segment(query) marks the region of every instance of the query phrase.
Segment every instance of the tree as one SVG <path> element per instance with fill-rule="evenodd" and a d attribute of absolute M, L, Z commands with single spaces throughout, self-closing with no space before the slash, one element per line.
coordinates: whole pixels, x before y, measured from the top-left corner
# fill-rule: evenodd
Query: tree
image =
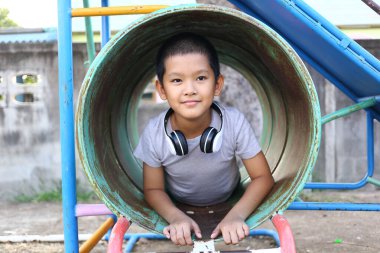
<path fill-rule="evenodd" d="M 8 17 L 9 11 L 9 10 L 4 8 L 0 8 L 0 28 L 3 27 L 18 27 L 17 23 L 12 20 Z"/>

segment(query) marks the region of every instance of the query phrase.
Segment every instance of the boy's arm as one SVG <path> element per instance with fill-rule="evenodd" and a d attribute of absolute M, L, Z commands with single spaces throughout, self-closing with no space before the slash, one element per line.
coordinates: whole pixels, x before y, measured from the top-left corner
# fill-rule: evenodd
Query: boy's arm
<path fill-rule="evenodd" d="M 254 211 L 269 192 L 273 186 L 274 182 L 270 169 L 264 154 L 261 152 L 251 159 L 242 160 L 251 179 L 251 181 L 240 200 L 238 201 L 213 232 L 210 238 L 216 238 L 220 232 L 222 233 L 224 240 L 227 244 L 231 243 L 236 244 L 245 237 L 249 235 L 249 228 L 244 222 L 247 217 Z"/>
<path fill-rule="evenodd" d="M 197 237 L 201 239 L 201 233 L 198 225 L 189 217 L 174 205 L 167 193 L 165 192 L 164 169 L 161 167 L 157 168 L 151 167 L 145 163 L 143 165 L 144 189 L 144 193 L 145 199 L 153 209 L 163 217 L 170 225 L 164 229 L 163 233 L 177 245 L 192 245 L 191 232 L 193 230 Z"/>

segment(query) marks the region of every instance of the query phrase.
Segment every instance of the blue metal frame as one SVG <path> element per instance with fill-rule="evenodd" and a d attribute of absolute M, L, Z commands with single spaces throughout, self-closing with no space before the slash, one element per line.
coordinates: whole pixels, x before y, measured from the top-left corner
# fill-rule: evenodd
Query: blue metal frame
<path fill-rule="evenodd" d="M 355 183 L 307 183 L 304 188 L 307 189 L 330 189 L 351 190 L 358 189 L 366 185 L 371 180 L 374 173 L 374 118 L 372 112 L 367 111 L 367 160 L 368 166 L 366 175 L 359 181 Z M 310 202 L 294 201 L 288 208 L 288 210 L 323 210 L 332 211 L 336 210 L 343 211 L 380 211 L 380 204 L 372 203 L 336 203 Z"/>
<path fill-rule="evenodd" d="M 269 26 L 286 39 L 303 59 L 329 80 L 349 97 L 356 102 L 363 97 L 379 95 L 380 91 L 379 81 L 380 61 L 324 18 L 306 4 L 301 0 L 228 0 L 232 3 L 248 14 L 260 20 Z M 373 112 L 373 117 L 380 121 L 380 103 L 368 110 Z M 297 25 L 293 27 L 287 25 L 289 21 Z M 345 70 L 350 68 L 350 72 Z"/>
<path fill-rule="evenodd" d="M 110 37 L 109 17 L 110 16 L 102 16 L 102 21 L 101 38 L 101 47 L 104 47 L 107 42 L 109 41 Z M 109 5 L 109 1 L 107 0 L 102 0 L 101 4 L 103 8 L 104 7 L 108 7 Z"/>
<path fill-rule="evenodd" d="M 288 210 L 316 210 L 337 211 L 380 211 L 380 204 L 376 204 L 356 203 L 336 203 L 332 202 L 332 203 L 310 202 L 293 202 L 288 208 Z"/>
<path fill-rule="evenodd" d="M 304 188 L 307 189 L 334 189 L 351 190 L 358 189 L 364 186 L 368 183 L 368 178 L 374 176 L 374 119 L 372 114 L 369 110 L 367 113 L 367 164 L 368 162 L 367 168 L 367 172 L 365 176 L 359 181 L 355 183 L 307 183 Z"/>
<path fill-rule="evenodd" d="M 59 94 L 60 116 L 60 131 L 61 153 L 62 192 L 63 220 L 65 244 L 65 252 L 69 252 L 74 253 L 78 252 L 78 228 L 77 217 L 75 216 L 76 196 L 76 180 L 75 157 L 74 126 L 73 90 L 73 71 L 72 38 L 71 7 L 71 1 L 58 0 L 58 48 L 59 60 L 58 64 L 59 70 Z"/>
<path fill-rule="evenodd" d="M 75 156 L 74 127 L 73 90 L 73 77 L 72 34 L 71 11 L 71 0 L 58 0 L 58 22 L 59 86 L 60 124 L 62 180 L 62 195 L 63 215 L 65 246 L 65 252 L 79 252 L 78 235 L 78 225 L 77 218 L 75 214 L 76 200 L 76 179 Z M 368 172 L 359 182 L 353 183 L 310 183 L 306 184 L 305 189 L 343 189 L 350 190 L 362 187 L 371 179 L 374 173 L 374 119 L 380 120 L 380 114 L 376 111 L 371 109 L 367 109 L 367 146 Z M 380 204 L 331 203 L 309 202 L 294 202 L 289 206 L 288 210 L 334 210 L 357 211 L 380 211 Z M 333 83 L 349 97 L 356 102 L 360 102 L 363 98 L 357 96 L 332 73 L 312 58 L 302 49 L 290 41 L 289 42 L 302 58 Z M 350 49 L 362 56 L 364 60 L 371 64 L 375 68 L 380 69 L 380 64 L 369 54 L 358 45 L 342 39 L 343 46 L 350 44 Z M 312 17 L 316 20 L 322 20 L 325 28 L 331 30 L 333 34 L 336 29 L 326 20 L 322 19 L 318 14 L 315 18 L 315 12 L 301 1 L 295 1 L 300 6 Z M 105 15 L 102 19 L 102 47 L 110 40 L 109 21 L 109 17 Z M 262 21 L 262 17 L 252 12 L 252 9 L 247 7 L 247 1 L 229 0 L 232 3 L 239 7 L 244 11 Z M 132 250 L 134 243 L 142 236 L 139 234 L 129 234 L 127 249 Z M 250 233 L 259 233 L 262 235 L 266 233 L 271 233 L 267 230 L 254 230 Z M 275 238 L 277 244 L 279 244 L 277 234 L 267 234 Z M 102 6 L 108 6 L 108 0 L 102 0 Z M 162 236 L 155 235 L 153 239 L 162 239 Z M 335 34 L 335 36 L 340 37 L 340 33 Z M 294 1 L 285 1 L 288 4 Z M 379 97 L 375 98 L 379 103 Z"/>

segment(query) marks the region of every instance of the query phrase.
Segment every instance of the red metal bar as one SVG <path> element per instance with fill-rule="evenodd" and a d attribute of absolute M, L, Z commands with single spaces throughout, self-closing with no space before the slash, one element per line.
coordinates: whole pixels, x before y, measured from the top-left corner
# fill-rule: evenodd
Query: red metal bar
<path fill-rule="evenodd" d="M 294 240 L 293 234 L 290 227 L 288 222 L 284 216 L 279 214 L 274 215 L 271 220 L 277 231 L 279 236 L 280 242 L 281 253 L 296 253 L 295 241 Z"/>
<path fill-rule="evenodd" d="M 123 244 L 124 236 L 130 225 L 130 222 L 124 217 L 120 217 L 113 228 L 110 235 L 107 253 L 122 253 L 122 248 Z"/>

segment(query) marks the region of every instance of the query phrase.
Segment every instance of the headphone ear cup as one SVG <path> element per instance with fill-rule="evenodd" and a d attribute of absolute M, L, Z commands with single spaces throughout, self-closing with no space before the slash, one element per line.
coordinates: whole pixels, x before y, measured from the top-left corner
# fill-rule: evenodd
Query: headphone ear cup
<path fill-rule="evenodd" d="M 214 139 L 218 132 L 214 127 L 208 127 L 203 133 L 200 140 L 200 148 L 202 152 L 207 153 L 211 153 L 215 150 L 213 150 L 213 145 Z"/>
<path fill-rule="evenodd" d="M 188 154 L 188 147 L 186 139 L 184 135 L 181 131 L 177 130 L 174 131 L 170 133 L 173 144 L 176 152 L 176 154 L 180 156 Z"/>

